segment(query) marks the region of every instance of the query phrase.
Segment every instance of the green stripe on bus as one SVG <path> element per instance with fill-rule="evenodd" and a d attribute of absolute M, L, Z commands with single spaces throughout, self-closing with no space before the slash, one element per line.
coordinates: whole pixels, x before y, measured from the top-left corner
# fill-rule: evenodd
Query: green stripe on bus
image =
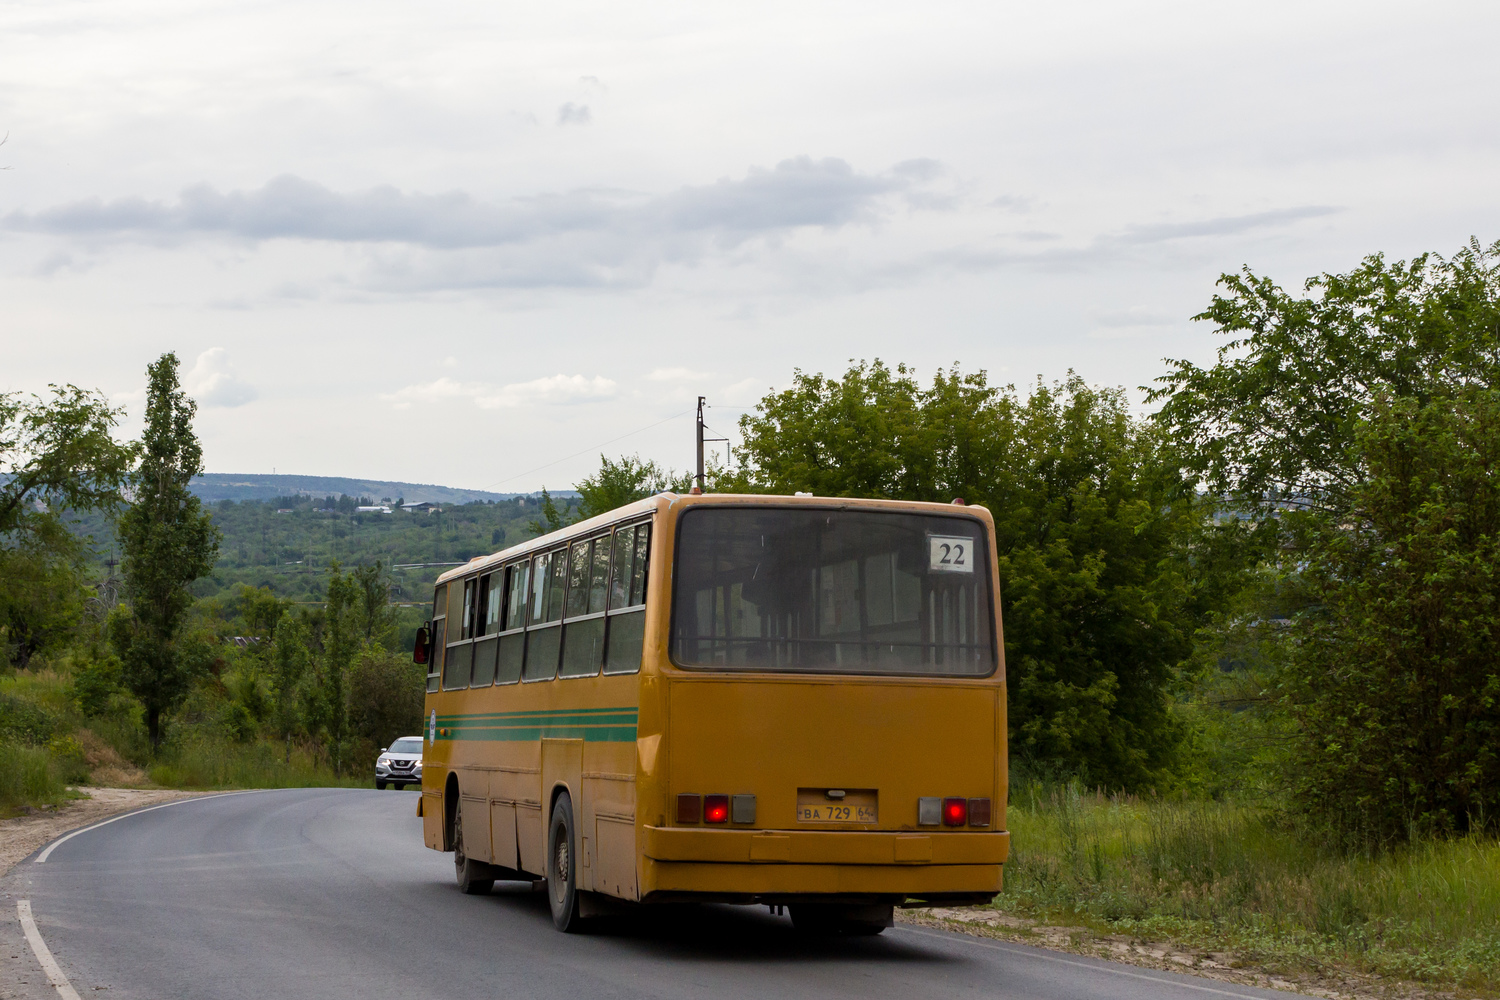
<path fill-rule="evenodd" d="M 638 709 L 634 707 L 562 709 L 488 713 L 456 714 L 437 717 L 437 724 L 447 731 L 438 736 L 439 740 L 502 741 L 534 741 L 544 738 L 580 738 L 587 742 L 633 742 L 637 736 Z"/>
<path fill-rule="evenodd" d="M 575 726 L 553 725 L 497 728 L 481 727 L 450 729 L 447 735 L 439 735 L 438 741 L 464 740 L 473 741 L 535 741 L 545 738 L 570 738 L 581 739 L 587 742 L 635 742 L 637 738 L 637 726 Z"/>

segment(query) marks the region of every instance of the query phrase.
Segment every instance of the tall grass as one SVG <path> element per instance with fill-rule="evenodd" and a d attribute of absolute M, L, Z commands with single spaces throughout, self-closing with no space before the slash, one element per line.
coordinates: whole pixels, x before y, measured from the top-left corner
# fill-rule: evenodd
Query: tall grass
<path fill-rule="evenodd" d="M 235 743 L 220 739 L 189 739 L 163 751 L 161 759 L 147 770 L 151 781 L 162 786 L 181 788 L 205 788 L 362 787 L 373 780 L 373 769 L 335 776 L 330 768 L 303 748 L 294 747 L 289 754 L 284 745 L 265 741 Z"/>
<path fill-rule="evenodd" d="M 5 759 L 5 766 L 0 768 L 0 818 L 9 817 L 27 808 L 58 804 L 71 797 L 63 770 L 46 749 L 3 741 L 0 745 L 0 755 Z"/>
<path fill-rule="evenodd" d="M 1078 786 L 1017 788 L 1007 814 L 1014 845 L 999 908 L 1053 920 L 1075 920 L 1113 933 L 1174 938 L 1207 949 L 1230 949 L 1249 959 L 1292 967 L 1340 966 L 1373 973 L 1487 989 L 1500 988 L 1500 841 L 1479 835 L 1449 841 L 1423 841 L 1389 853 L 1342 854 L 1312 842 L 1267 810 L 1214 801 L 1167 801 L 1089 794 Z"/>

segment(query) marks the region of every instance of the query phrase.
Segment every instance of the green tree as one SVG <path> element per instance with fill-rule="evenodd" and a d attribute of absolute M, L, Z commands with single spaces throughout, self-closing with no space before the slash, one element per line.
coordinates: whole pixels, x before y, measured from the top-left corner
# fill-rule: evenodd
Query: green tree
<path fill-rule="evenodd" d="M 127 479 L 133 448 L 115 441 L 111 434 L 123 410 L 111 408 L 101 394 L 69 386 L 52 386 L 50 399 L 13 393 L 0 394 L 0 542 L 8 547 L 20 545 L 27 536 L 47 535 L 50 544 L 58 541 L 53 531 L 63 511 L 112 510 L 120 501 L 120 489 Z"/>
<path fill-rule="evenodd" d="M 1229 339 L 1209 369 L 1176 360 L 1150 396 L 1163 404 L 1156 422 L 1176 439 L 1190 471 L 1277 537 L 1278 600 L 1292 616 L 1292 627 L 1260 633 L 1275 663 L 1291 725 L 1285 779 L 1309 815 L 1341 834 L 1361 840 L 1400 838 L 1415 829 L 1461 829 L 1496 804 L 1493 648 L 1496 584 L 1500 571 L 1495 544 L 1494 390 L 1500 383 L 1500 246 L 1472 243 L 1449 259 L 1426 253 L 1407 263 L 1370 255 L 1353 272 L 1309 278 L 1300 297 L 1249 271 L 1220 278 L 1225 289 L 1199 317 Z"/>
<path fill-rule="evenodd" d="M 687 490 L 688 476 L 676 476 L 653 461 L 643 461 L 637 456 L 622 457 L 617 461 L 612 461 L 601 454 L 600 469 L 574 486 L 580 496 L 575 520 L 582 520 L 593 517 L 667 490 Z"/>
<path fill-rule="evenodd" d="M 361 589 L 354 573 L 341 573 L 338 563 L 333 563 L 329 577 L 323 633 L 322 684 L 326 718 L 325 722 L 332 765 L 336 775 L 340 774 L 348 751 L 348 680 L 350 668 L 361 648 Z"/>
<path fill-rule="evenodd" d="M 1218 283 L 1227 290 L 1194 319 L 1215 324 L 1215 332 L 1226 337 L 1215 364 L 1207 369 L 1176 359 L 1147 400 L 1163 403 L 1155 419 L 1172 433 L 1191 468 L 1213 492 L 1233 498 L 1243 509 L 1273 514 L 1290 508 L 1341 514 L 1368 472 L 1355 438 L 1377 400 L 1453 398 L 1471 387 L 1494 387 L 1500 367 L 1500 241 L 1485 249 L 1475 241 L 1448 260 L 1431 253 L 1390 264 L 1378 253 L 1347 274 L 1324 274 L 1305 281 L 1306 296 L 1296 297 L 1246 268 L 1241 275 L 1224 274 Z"/>
<path fill-rule="evenodd" d="M 1037 384 L 1024 400 L 1012 387 L 991 387 L 984 372 L 945 371 L 924 389 L 909 369 L 875 362 L 854 364 L 840 380 L 797 372 L 791 388 L 769 396 L 742 421 L 745 489 L 948 502 L 955 497 L 987 506 L 996 518 L 1013 749 L 1036 765 L 1116 787 L 1141 787 L 1164 779 L 1182 735 L 1170 709 L 1171 687 L 1191 652 L 1192 631 L 1222 600 L 1234 577 L 1206 502 L 1195 495 L 1159 431 L 1131 417 L 1123 391 L 1093 389 L 1075 375 L 1056 385 Z M 1200 587 L 1187 572 L 1190 559 L 1217 567 Z"/>
<path fill-rule="evenodd" d="M 285 740 L 289 759 L 292 738 L 305 728 L 302 687 L 311 661 L 311 636 L 305 620 L 298 615 L 284 614 L 277 621 L 270 648 L 269 662 L 272 692 L 272 720 L 278 736 Z"/>
<path fill-rule="evenodd" d="M 121 411 L 110 407 L 101 395 L 71 386 L 53 386 L 49 397 L 0 394 L 0 637 L 6 660 L 26 669 L 34 655 L 70 636 L 81 618 L 85 541 L 70 528 L 69 516 L 86 510 L 111 512 L 118 504 L 132 453 L 131 447 L 114 441 L 112 433 Z"/>
<path fill-rule="evenodd" d="M 420 733 L 425 693 L 425 673 L 423 668 L 413 663 L 410 657 L 367 646 L 356 661 L 349 679 L 350 729 L 354 739 L 366 745 L 371 752 L 387 746 L 397 737 Z"/>
<path fill-rule="evenodd" d="M 391 581 L 382 561 L 377 559 L 373 564 L 357 567 L 349 573 L 357 591 L 356 609 L 358 618 L 357 630 L 363 643 L 387 646 L 394 640 L 397 628 L 397 612 L 390 602 Z"/>
<path fill-rule="evenodd" d="M 153 746 L 161 745 L 163 716 L 180 702 L 189 689 L 192 660 L 181 644 L 184 618 L 193 600 L 187 585 L 210 572 L 216 559 L 220 535 L 188 484 L 202 469 L 201 448 L 191 426 L 197 405 L 179 389 L 177 357 L 169 352 L 149 366 L 145 433 L 142 441 L 140 462 L 129 478 L 131 504 L 120 516 L 116 530 L 124 555 L 125 603 L 110 616 L 107 633 L 122 662 L 125 683 L 144 705 L 148 734 Z"/>
<path fill-rule="evenodd" d="M 1399 840 L 1414 831 L 1466 831 L 1500 812 L 1500 583 L 1500 391 L 1472 390 L 1459 399 L 1377 401 L 1372 417 L 1360 425 L 1355 439 L 1367 474 L 1351 491 L 1348 522 L 1318 519 L 1300 526 L 1310 605 L 1303 614 L 1282 680 L 1298 737 L 1292 753 L 1293 790 L 1311 815 L 1360 842 Z"/>

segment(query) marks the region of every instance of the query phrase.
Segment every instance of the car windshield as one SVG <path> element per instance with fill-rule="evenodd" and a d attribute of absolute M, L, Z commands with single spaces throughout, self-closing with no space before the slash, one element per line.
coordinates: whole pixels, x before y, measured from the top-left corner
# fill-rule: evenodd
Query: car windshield
<path fill-rule="evenodd" d="M 674 662 L 685 667 L 836 673 L 984 676 L 995 670 L 989 562 L 982 525 L 974 518 L 860 509 L 699 507 L 683 514 L 677 544 L 671 651 Z"/>
<path fill-rule="evenodd" d="M 389 747 L 388 752 L 394 755 L 422 755 L 422 741 L 418 738 L 403 738 L 396 741 Z"/>

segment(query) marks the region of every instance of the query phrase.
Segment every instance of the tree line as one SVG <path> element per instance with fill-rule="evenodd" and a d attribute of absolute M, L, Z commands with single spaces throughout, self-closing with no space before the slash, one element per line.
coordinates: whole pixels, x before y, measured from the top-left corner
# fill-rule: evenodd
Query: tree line
<path fill-rule="evenodd" d="M 1257 731 L 1267 743 L 1251 760 L 1298 815 L 1334 836 L 1365 844 L 1476 828 L 1500 809 L 1500 672 L 1493 652 L 1500 627 L 1500 496 L 1495 472 L 1500 454 L 1500 246 L 1472 243 L 1448 258 L 1433 253 L 1394 263 L 1374 254 L 1349 273 L 1317 275 L 1292 292 L 1251 270 L 1224 275 L 1200 319 L 1221 342 L 1213 364 L 1173 359 L 1146 394 L 1150 414 L 1136 414 L 1125 389 L 1094 386 L 1075 373 L 1017 388 L 956 364 L 925 381 L 904 365 L 866 359 L 835 376 L 801 371 L 741 419 L 740 465 L 711 470 L 711 490 L 971 502 L 986 505 L 996 518 L 1013 754 L 1019 768 L 1133 792 L 1185 786 L 1219 733 Z M 144 439 L 119 445 L 110 434 L 117 415 L 98 395 L 63 386 L 47 397 L 0 396 L 0 452 L 11 464 L 0 491 L 5 643 L 12 663 L 24 670 L 48 631 L 89 617 L 78 573 L 84 546 L 64 525 L 64 511 L 118 508 L 124 588 L 118 605 L 94 616 L 155 743 L 195 673 L 179 647 L 192 604 L 187 588 L 212 568 L 220 535 L 186 485 L 201 466 L 190 401 L 177 389 L 175 356 L 152 365 Z M 386 599 L 378 568 L 333 569 L 317 617 L 282 602 L 261 621 L 262 732 L 315 740 L 341 768 L 352 745 L 350 686 L 358 663 L 379 661 Z M 542 532 L 687 481 L 652 462 L 605 458 L 568 505 L 546 496 L 531 530 Z M 1233 675 L 1243 694 L 1197 711 Z M 51 595 L 52 617 L 33 613 Z"/>

